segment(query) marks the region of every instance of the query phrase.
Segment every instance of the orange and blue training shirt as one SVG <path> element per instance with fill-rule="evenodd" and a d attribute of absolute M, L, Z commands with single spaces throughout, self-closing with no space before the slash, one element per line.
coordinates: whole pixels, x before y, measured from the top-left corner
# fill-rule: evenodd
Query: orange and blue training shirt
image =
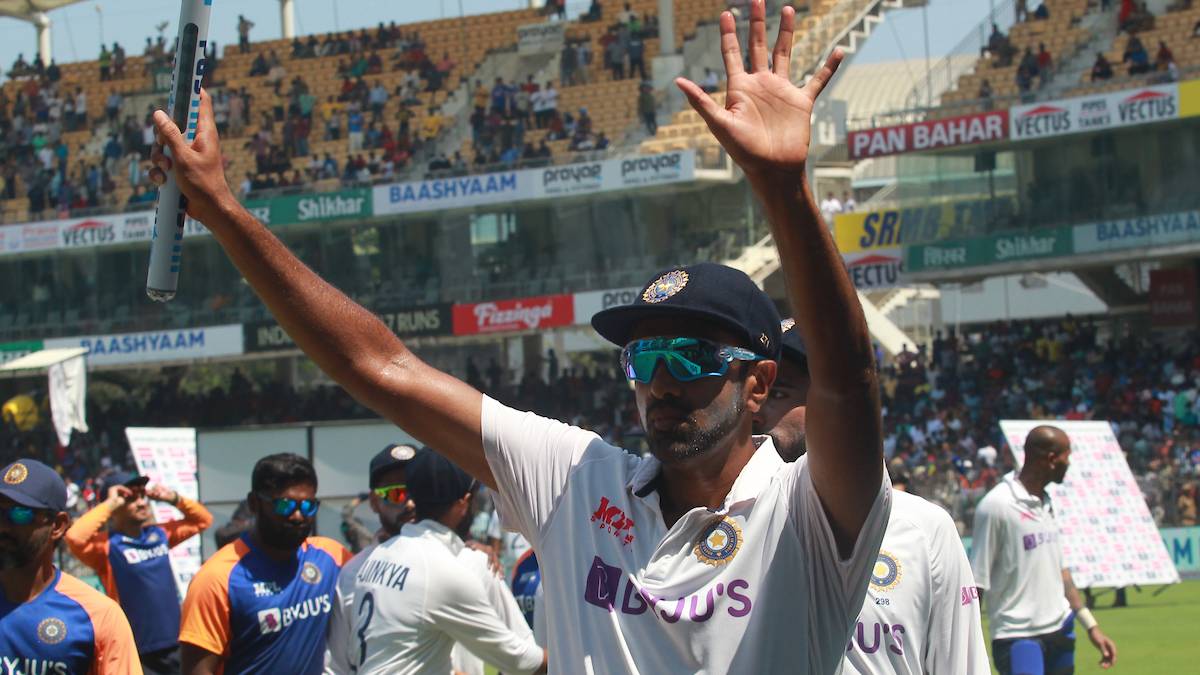
<path fill-rule="evenodd" d="M 176 506 L 184 515 L 184 519 L 145 527 L 139 537 L 129 537 L 119 532 L 103 529 L 113 512 L 106 503 L 101 503 L 77 520 L 66 533 L 65 539 L 73 554 L 96 572 L 109 597 L 118 602 L 128 618 L 140 653 L 151 653 L 177 646 L 180 623 L 179 596 L 169 557 L 170 549 L 208 528 L 214 521 L 209 511 L 198 502 L 180 497 Z"/>
<path fill-rule="evenodd" d="M 31 601 L 13 605 L 0 591 L 0 672 L 48 675 L 141 675 L 142 671 L 130 626 L 120 607 L 113 601 L 78 579 L 55 568 L 55 578 L 48 587 Z"/>
<path fill-rule="evenodd" d="M 273 560 L 251 544 L 249 534 L 225 546 L 206 562 L 192 581 L 184 603 L 179 641 L 222 656 L 223 674 L 260 673 L 286 673 L 290 675 L 317 675 L 323 670 L 327 628 L 334 601 L 337 579 L 342 565 L 351 558 L 351 553 L 334 540 L 322 537 L 310 537 L 297 550 L 293 559 L 283 562 Z"/>

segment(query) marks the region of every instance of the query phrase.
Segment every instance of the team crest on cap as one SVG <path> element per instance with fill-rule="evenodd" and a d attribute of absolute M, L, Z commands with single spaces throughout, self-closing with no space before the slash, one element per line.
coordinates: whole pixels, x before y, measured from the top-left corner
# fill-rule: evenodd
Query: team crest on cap
<path fill-rule="evenodd" d="M 792 318 L 789 318 L 782 320 L 780 324 L 781 332 L 785 333 L 795 327 L 795 320 Z"/>
<path fill-rule="evenodd" d="M 739 525 L 731 518 L 726 515 L 714 521 L 709 527 L 703 530 L 694 547 L 693 551 L 699 561 L 708 565 L 717 566 L 725 565 L 735 557 L 739 550 L 742 543 L 742 531 Z"/>
<path fill-rule="evenodd" d="M 307 583 L 314 585 L 320 582 L 322 578 L 322 572 L 316 565 L 310 562 L 306 562 L 303 567 L 300 575 L 302 580 Z"/>
<path fill-rule="evenodd" d="M 64 640 L 67 634 L 67 628 L 65 623 L 61 620 L 57 618 L 47 618 L 40 622 L 37 629 L 37 636 L 39 640 L 45 644 L 50 645 L 58 644 Z"/>
<path fill-rule="evenodd" d="M 689 276 L 687 272 L 680 270 L 675 270 L 664 275 L 649 285 L 642 294 L 642 300 L 647 303 L 654 304 L 667 300 L 685 287 L 689 281 Z"/>
<path fill-rule="evenodd" d="M 898 585 L 902 577 L 902 568 L 900 563 L 894 555 L 886 551 L 880 551 L 872 571 L 870 582 L 872 588 L 879 591 L 889 591 Z"/>
<path fill-rule="evenodd" d="M 22 483 L 27 477 L 29 472 L 26 466 L 20 462 L 16 462 L 10 466 L 3 476 L 3 480 L 6 484 L 15 485 Z"/>
<path fill-rule="evenodd" d="M 390 454 L 392 458 L 398 461 L 406 461 L 410 460 L 415 456 L 416 452 L 414 448 L 408 445 L 397 445 L 391 449 Z"/>

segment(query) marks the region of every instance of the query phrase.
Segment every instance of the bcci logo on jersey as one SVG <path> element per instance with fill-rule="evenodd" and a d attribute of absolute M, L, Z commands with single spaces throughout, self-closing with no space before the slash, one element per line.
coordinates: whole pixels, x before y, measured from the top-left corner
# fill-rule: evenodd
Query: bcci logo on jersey
<path fill-rule="evenodd" d="M 889 591 L 899 584 L 902 577 L 902 568 L 898 559 L 892 553 L 881 551 L 873 568 L 870 580 L 871 587 L 878 591 Z"/>

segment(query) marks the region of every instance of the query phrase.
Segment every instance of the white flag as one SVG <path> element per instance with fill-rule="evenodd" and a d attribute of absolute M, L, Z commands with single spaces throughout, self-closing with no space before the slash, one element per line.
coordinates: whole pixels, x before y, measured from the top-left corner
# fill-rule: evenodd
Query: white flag
<path fill-rule="evenodd" d="M 49 366 L 49 389 L 52 418 L 60 444 L 65 447 L 69 444 L 72 430 L 88 432 L 85 414 L 86 374 L 85 357 L 81 355 Z"/>

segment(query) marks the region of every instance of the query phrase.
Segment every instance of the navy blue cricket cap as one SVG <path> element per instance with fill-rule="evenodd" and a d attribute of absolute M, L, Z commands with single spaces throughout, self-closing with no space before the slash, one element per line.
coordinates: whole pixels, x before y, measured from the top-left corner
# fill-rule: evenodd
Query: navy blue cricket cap
<path fill-rule="evenodd" d="M 601 311 L 592 318 L 592 327 L 604 338 L 620 347 L 627 345 L 636 323 L 646 319 L 664 317 L 692 318 L 709 321 L 726 328 L 744 339 L 744 346 L 763 357 L 778 361 L 780 354 L 781 338 L 780 317 L 774 303 L 744 272 L 728 266 L 708 262 L 663 271 L 645 286 L 633 303 Z"/>
<path fill-rule="evenodd" d="M 0 476 L 0 494 L 23 506 L 59 512 L 66 510 L 67 490 L 65 483 L 55 470 L 39 461 L 31 459 L 19 459 L 6 466 Z"/>
<path fill-rule="evenodd" d="M 411 445 L 405 444 L 389 444 L 372 458 L 369 467 L 369 488 L 378 488 L 378 477 L 384 473 L 394 468 L 407 466 L 417 455 L 420 451 Z"/>
<path fill-rule="evenodd" d="M 478 482 L 466 472 L 448 459 L 430 448 L 426 447 L 421 449 L 406 467 L 408 491 L 417 508 L 421 509 L 451 504 L 477 488 Z"/>
<path fill-rule="evenodd" d="M 788 318 L 781 321 L 782 339 L 782 358 L 802 368 L 804 372 L 808 374 L 808 361 L 806 348 L 799 331 L 796 327 L 794 319 Z"/>
<path fill-rule="evenodd" d="M 111 488 L 115 486 L 122 486 L 130 488 L 143 487 L 148 483 L 149 479 L 147 476 L 141 476 L 135 473 L 126 471 L 122 471 L 111 474 L 103 480 L 98 498 L 102 501 L 108 497 L 108 493 Z"/>

